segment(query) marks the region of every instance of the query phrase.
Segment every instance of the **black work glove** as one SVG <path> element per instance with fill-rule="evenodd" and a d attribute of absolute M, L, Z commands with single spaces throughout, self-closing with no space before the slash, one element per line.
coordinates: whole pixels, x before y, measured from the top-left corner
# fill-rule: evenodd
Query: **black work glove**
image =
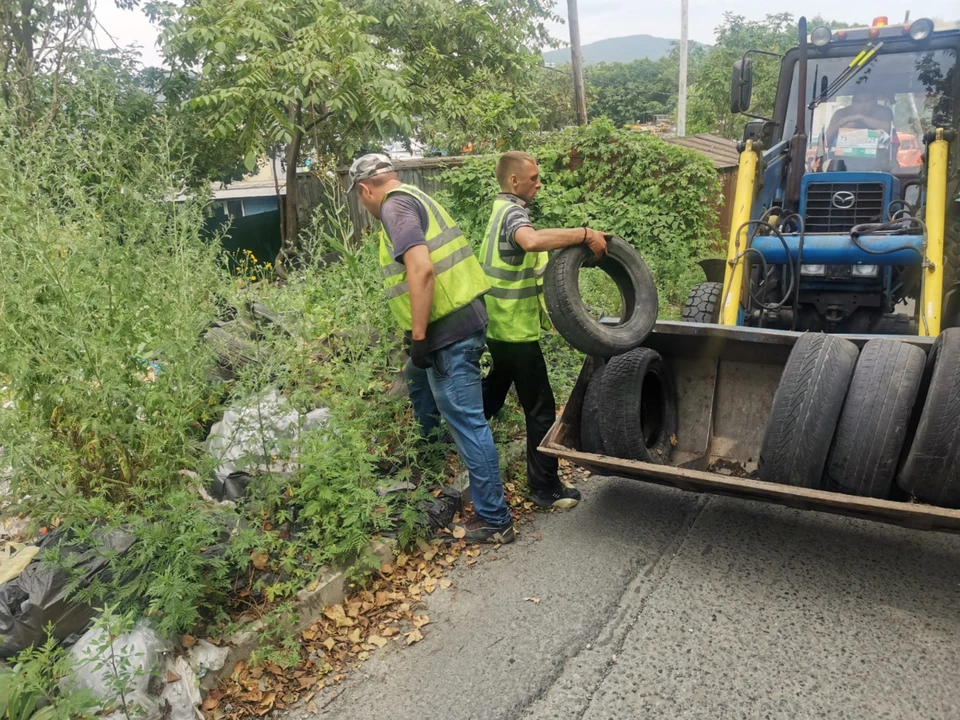
<path fill-rule="evenodd" d="M 428 347 L 426 339 L 421 340 L 411 340 L 409 353 L 412 362 L 417 368 L 424 369 L 430 368 L 432 365 L 429 358 Z"/>

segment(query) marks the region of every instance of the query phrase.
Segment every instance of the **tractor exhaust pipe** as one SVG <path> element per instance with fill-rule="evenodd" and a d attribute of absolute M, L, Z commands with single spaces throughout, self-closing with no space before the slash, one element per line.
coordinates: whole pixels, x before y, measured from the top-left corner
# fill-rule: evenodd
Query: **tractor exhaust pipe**
<path fill-rule="evenodd" d="M 787 188 L 787 201 L 795 208 L 799 205 L 801 180 L 805 170 L 806 159 L 807 137 L 805 124 L 806 114 L 806 106 L 804 100 L 806 96 L 808 61 L 807 28 L 807 20 L 802 16 L 799 20 L 798 43 L 799 55 L 798 62 L 797 113 L 795 133 L 792 138 L 790 153 L 791 160 Z"/>

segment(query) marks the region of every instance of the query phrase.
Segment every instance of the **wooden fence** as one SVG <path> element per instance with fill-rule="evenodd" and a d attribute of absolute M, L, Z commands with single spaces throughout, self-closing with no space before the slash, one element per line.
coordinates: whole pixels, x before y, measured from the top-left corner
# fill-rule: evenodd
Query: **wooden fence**
<path fill-rule="evenodd" d="M 430 195 L 444 188 L 440 177 L 445 170 L 462 166 L 467 158 L 460 156 L 401 159 L 393 162 L 402 181 L 420 188 Z M 314 208 L 330 201 L 329 197 L 330 189 L 314 175 L 302 172 L 298 177 L 299 189 L 299 206 L 298 210 L 301 226 L 308 220 Z M 355 193 L 351 193 L 343 198 L 349 209 L 349 216 L 354 229 L 354 236 L 357 240 L 366 228 L 370 227 L 373 220 L 360 204 Z M 348 167 L 338 169 L 341 190 L 346 190 Z"/>

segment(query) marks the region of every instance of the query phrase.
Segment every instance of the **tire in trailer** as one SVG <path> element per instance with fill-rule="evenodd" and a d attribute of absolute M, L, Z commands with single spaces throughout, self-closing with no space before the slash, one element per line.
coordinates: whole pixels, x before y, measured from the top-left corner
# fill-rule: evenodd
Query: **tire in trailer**
<path fill-rule="evenodd" d="M 929 383 L 915 435 L 906 457 L 898 482 L 901 489 L 921 501 L 948 508 L 960 508 L 960 328 L 951 328 L 942 332 L 931 350 L 928 366 L 930 370 Z"/>
<path fill-rule="evenodd" d="M 844 404 L 824 473 L 824 489 L 882 499 L 888 497 L 894 480 L 923 373 L 926 357 L 922 349 L 897 339 L 876 339 L 868 342 L 861 351 Z"/>
<path fill-rule="evenodd" d="M 666 463 L 670 454 L 677 429 L 678 417 L 676 392 L 672 374 L 664 367 L 660 354 L 650 348 L 638 348 L 610 360 L 605 368 L 600 403 L 600 426 L 604 452 L 615 457 L 660 464 Z"/>
<path fill-rule="evenodd" d="M 807 333 L 799 338 L 791 352 L 775 394 L 770 415 L 761 445 L 758 472 L 761 480 L 808 488 L 821 488 L 824 469 L 836 426 L 853 373 L 858 351 L 853 343 L 832 335 Z"/>

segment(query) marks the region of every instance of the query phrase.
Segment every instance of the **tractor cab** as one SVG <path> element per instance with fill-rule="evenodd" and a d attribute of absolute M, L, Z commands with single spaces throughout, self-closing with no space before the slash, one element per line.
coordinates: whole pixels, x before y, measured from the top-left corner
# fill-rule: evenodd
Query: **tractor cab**
<path fill-rule="evenodd" d="M 928 19 L 893 26 L 878 17 L 871 27 L 836 30 L 820 26 L 807 35 L 806 20 L 801 18 L 798 45 L 782 57 L 773 117 L 749 114 L 753 80 L 753 54 L 752 50 L 733 66 L 730 110 L 751 116 L 744 133 L 734 217 L 726 263 L 703 263 L 718 297 L 716 322 L 757 327 L 834 332 L 937 335 L 942 321 L 960 325 L 960 256 L 960 238 L 956 238 L 958 179 L 958 121 L 960 28 L 936 26 Z"/>

